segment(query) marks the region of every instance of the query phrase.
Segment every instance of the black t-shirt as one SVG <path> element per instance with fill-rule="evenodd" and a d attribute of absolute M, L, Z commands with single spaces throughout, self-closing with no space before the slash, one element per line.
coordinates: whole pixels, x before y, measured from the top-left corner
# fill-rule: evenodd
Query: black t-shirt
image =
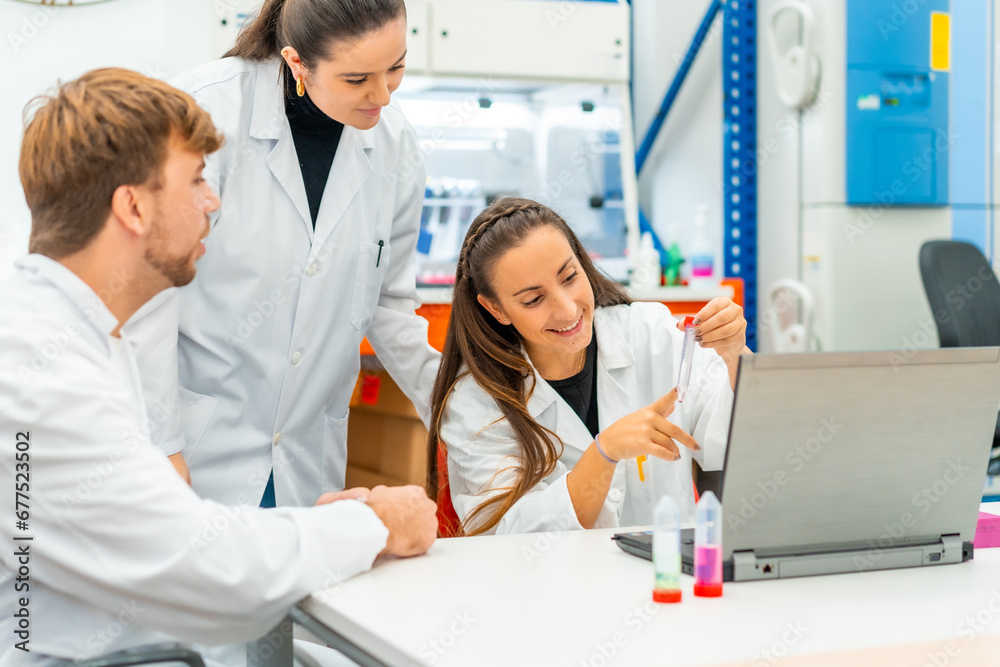
<path fill-rule="evenodd" d="M 321 201 L 344 126 L 321 111 L 309 97 L 308 92 L 302 97 L 298 97 L 295 87 L 295 81 L 290 71 L 286 67 L 285 74 L 285 110 L 289 123 L 304 183 L 314 230 Z"/>
<path fill-rule="evenodd" d="M 587 349 L 584 367 L 580 372 L 568 378 L 560 380 L 546 380 L 575 412 L 584 423 L 592 435 L 596 436 L 599 431 L 599 426 L 597 396 L 597 375 L 596 370 L 597 340 L 595 332 Z"/>

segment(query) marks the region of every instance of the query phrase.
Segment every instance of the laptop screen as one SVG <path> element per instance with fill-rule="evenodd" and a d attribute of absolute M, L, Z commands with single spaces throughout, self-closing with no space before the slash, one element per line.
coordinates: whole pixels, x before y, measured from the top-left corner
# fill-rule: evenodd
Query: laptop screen
<path fill-rule="evenodd" d="M 729 559 L 734 551 L 753 550 L 760 556 L 866 548 L 874 559 L 890 547 L 939 541 L 942 535 L 958 534 L 963 542 L 972 541 L 1000 400 L 1000 348 L 968 348 L 918 351 L 745 356 L 741 359 L 726 459 L 722 496 L 724 507 L 724 559 Z"/>

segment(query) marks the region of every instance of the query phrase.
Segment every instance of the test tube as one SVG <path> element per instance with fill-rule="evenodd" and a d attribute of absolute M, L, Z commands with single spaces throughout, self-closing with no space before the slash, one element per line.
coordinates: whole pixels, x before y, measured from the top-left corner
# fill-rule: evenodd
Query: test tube
<path fill-rule="evenodd" d="M 653 601 L 660 603 L 675 603 L 681 601 L 680 577 L 681 573 L 680 528 L 680 513 L 676 504 L 669 495 L 664 495 L 657 504 L 654 511 L 653 554 L 654 578 Z"/>
<path fill-rule="evenodd" d="M 694 595 L 701 597 L 718 597 L 722 595 L 723 582 L 722 569 L 722 506 L 713 492 L 707 491 L 701 496 L 696 509 L 695 547 L 694 572 L 695 578 Z"/>
<path fill-rule="evenodd" d="M 689 384 L 693 361 L 694 351 L 696 347 L 695 338 L 694 316 L 687 316 L 684 320 L 684 326 L 685 332 L 682 346 L 679 375 L 677 382 L 677 402 L 682 402 L 686 394 Z"/>

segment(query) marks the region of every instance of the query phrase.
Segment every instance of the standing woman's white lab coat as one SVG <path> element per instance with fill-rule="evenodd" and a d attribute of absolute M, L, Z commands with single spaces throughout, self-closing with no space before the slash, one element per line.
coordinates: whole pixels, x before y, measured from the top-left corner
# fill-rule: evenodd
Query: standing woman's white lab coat
<path fill-rule="evenodd" d="M 713 349 L 696 349 L 689 391 L 668 419 L 695 438 L 703 449 L 694 453 L 679 445 L 680 459 L 670 462 L 649 456 L 643 466 L 645 481 L 640 481 L 636 458 L 619 461 L 606 499 L 594 527 L 600 528 L 651 524 L 654 505 L 662 494 L 671 494 L 680 506 L 683 520 L 693 521 L 692 457 L 706 470 L 717 470 L 723 465 L 733 399 L 727 366 Z M 670 392 L 676 384 L 683 334 L 676 329 L 676 320 L 665 306 L 656 302 L 595 308 L 594 321 L 598 350 L 596 363 L 599 423 L 600 431 Z M 447 447 L 449 484 L 456 512 L 462 521 L 482 502 L 511 484 L 521 451 L 511 428 L 494 400 L 468 375 L 457 382 L 443 413 L 441 436 Z M 581 529 L 566 486 L 566 476 L 594 439 L 576 413 L 536 371 L 534 391 L 527 405 L 530 415 L 540 424 L 556 433 L 565 445 L 554 471 L 513 505 L 492 532 L 499 534 Z"/>
<path fill-rule="evenodd" d="M 304 183 L 286 113 L 279 58 L 261 64 L 228 57 L 193 70 L 172 83 L 192 94 L 225 136 L 224 148 L 207 158 L 205 177 L 221 199 L 194 282 L 150 302 L 128 325 L 130 335 L 143 341 L 137 350 L 155 443 L 168 455 L 182 450 L 191 469 L 194 488 L 202 495 L 229 504 L 259 504 L 273 466 L 277 505 L 311 505 L 322 492 L 340 489 L 344 485 L 348 405 L 360 366 L 359 346 L 366 334 L 380 361 L 424 415 L 440 357 L 427 343 L 427 321 L 416 315 L 415 252 L 425 181 L 416 135 L 397 107 L 386 106 L 376 127 L 366 131 L 345 124 L 313 230 Z M 179 368 L 180 402 L 173 398 L 178 392 L 173 364 Z"/>

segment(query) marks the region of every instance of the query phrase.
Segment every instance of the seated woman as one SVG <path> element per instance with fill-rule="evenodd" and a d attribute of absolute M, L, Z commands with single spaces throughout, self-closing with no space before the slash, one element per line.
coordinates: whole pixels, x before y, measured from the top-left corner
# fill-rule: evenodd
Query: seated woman
<path fill-rule="evenodd" d="M 549 208 L 526 199 L 502 199 L 490 206 L 473 221 L 461 250 L 443 359 L 432 395 L 430 481 L 436 487 L 436 443 L 446 448 L 451 497 L 465 534 L 510 533 L 650 524 L 655 503 L 664 494 L 673 495 L 685 520 L 693 520 L 692 457 L 705 469 L 719 469 L 723 462 L 739 355 L 749 353 L 745 343 L 746 324 L 741 308 L 726 298 L 713 299 L 697 316 L 698 335 L 690 386 L 682 402 L 674 402 L 683 335 L 681 325 L 661 303 L 632 303 L 623 288 L 600 273 L 564 220 Z"/>

